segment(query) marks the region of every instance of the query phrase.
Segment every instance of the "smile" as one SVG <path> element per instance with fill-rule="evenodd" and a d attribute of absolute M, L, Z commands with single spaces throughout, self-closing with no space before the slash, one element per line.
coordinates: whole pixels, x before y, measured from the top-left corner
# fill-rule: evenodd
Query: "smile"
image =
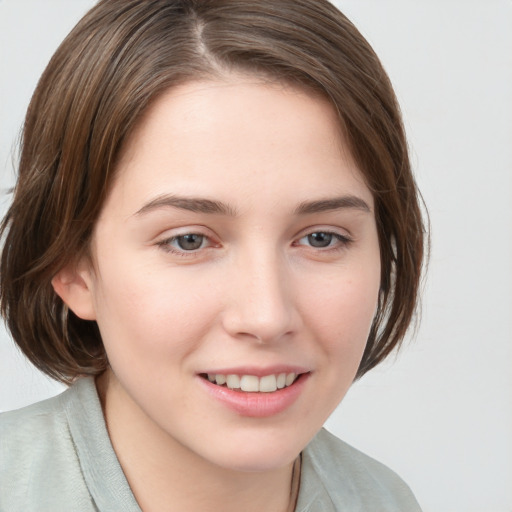
<path fill-rule="evenodd" d="M 204 373 L 198 374 L 202 389 L 219 403 L 224 406 L 242 416 L 251 417 L 268 417 L 282 413 L 291 407 L 302 393 L 312 375 L 312 371 L 306 371 L 284 372 L 280 369 L 275 373 L 269 373 L 258 376 L 253 374 L 258 373 L 247 368 L 246 372 L 227 371 L 223 373 Z"/>
<path fill-rule="evenodd" d="M 254 375 L 218 374 L 203 374 L 202 376 L 208 379 L 211 383 L 231 389 L 246 392 L 250 392 L 271 393 L 290 386 L 294 383 L 298 376 L 297 373 L 286 373 L 272 374 L 259 377 Z"/>

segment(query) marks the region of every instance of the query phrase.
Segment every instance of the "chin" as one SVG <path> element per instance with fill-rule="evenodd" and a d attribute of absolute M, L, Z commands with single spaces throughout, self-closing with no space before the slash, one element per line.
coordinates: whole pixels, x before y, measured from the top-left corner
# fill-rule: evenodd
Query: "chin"
<path fill-rule="evenodd" d="M 226 450 L 221 453 L 211 454 L 210 460 L 220 466 L 234 471 L 245 472 L 262 472 L 276 470 L 292 463 L 308 443 L 312 436 L 291 436 L 288 428 L 286 432 L 274 432 L 273 435 L 254 432 L 247 432 L 246 436 L 238 435 L 229 439 L 229 445 L 225 446 Z M 219 444 L 217 448 L 223 448 Z"/>
<path fill-rule="evenodd" d="M 266 450 L 258 450 L 258 453 L 254 453 L 236 454 L 231 457 L 222 459 L 220 466 L 236 472 L 251 473 L 267 472 L 280 469 L 292 463 L 297 457 L 302 450 L 295 451 L 291 453 L 276 454 L 275 451 L 271 452 Z"/>

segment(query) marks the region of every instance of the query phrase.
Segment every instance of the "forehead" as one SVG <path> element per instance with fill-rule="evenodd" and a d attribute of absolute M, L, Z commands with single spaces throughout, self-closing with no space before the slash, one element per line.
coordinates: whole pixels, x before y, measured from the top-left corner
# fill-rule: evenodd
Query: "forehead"
<path fill-rule="evenodd" d="M 251 77 L 231 77 L 224 80 L 193 82 L 170 89 L 152 104 L 125 143 L 116 171 L 118 175 L 113 186 L 154 196 L 159 193 L 214 195 L 218 197 L 238 191 L 252 196 L 254 191 L 262 188 L 272 192 L 278 201 L 294 192 L 298 203 L 315 195 L 344 193 L 347 186 L 371 203 L 372 197 L 347 147 L 335 109 L 324 97 L 285 84 L 265 82 Z"/>

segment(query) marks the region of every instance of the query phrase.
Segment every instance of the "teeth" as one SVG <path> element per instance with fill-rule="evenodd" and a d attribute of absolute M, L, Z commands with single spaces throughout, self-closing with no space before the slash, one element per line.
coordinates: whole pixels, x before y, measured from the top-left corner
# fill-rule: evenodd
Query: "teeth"
<path fill-rule="evenodd" d="M 240 388 L 240 379 L 238 375 L 227 375 L 226 380 L 227 387 L 231 389 L 236 389 Z"/>
<path fill-rule="evenodd" d="M 240 382 L 240 387 L 242 391 L 251 392 L 257 392 L 260 390 L 259 387 L 259 381 L 258 377 L 249 375 L 245 375 L 241 377 Z"/>
<path fill-rule="evenodd" d="M 222 385 L 226 383 L 226 376 L 221 374 L 217 374 L 216 376 L 215 374 L 215 381 L 217 385 Z"/>
<path fill-rule="evenodd" d="M 215 383 L 220 386 L 225 384 L 230 389 L 240 389 L 245 392 L 275 392 L 276 390 L 285 388 L 293 384 L 297 377 L 297 373 L 280 373 L 280 374 L 264 376 L 260 378 L 252 375 L 238 375 L 232 374 L 228 375 L 218 374 L 208 374 L 207 377 L 210 382 Z"/>
<path fill-rule="evenodd" d="M 296 377 L 296 374 L 294 373 L 290 373 L 286 375 L 285 385 L 288 386 L 290 386 L 294 381 Z"/>
<path fill-rule="evenodd" d="M 263 376 L 260 380 L 259 385 L 259 391 L 262 392 L 272 392 L 276 391 L 277 387 L 276 375 L 269 375 L 264 377 Z"/>

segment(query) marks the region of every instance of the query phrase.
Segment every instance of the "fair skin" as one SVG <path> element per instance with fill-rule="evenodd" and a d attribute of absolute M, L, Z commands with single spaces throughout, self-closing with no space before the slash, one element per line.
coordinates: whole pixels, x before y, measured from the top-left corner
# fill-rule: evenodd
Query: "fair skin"
<path fill-rule="evenodd" d="M 60 272 L 53 281 L 55 290 L 78 316 L 98 322 L 111 367 L 98 382 L 111 441 L 132 489 L 143 510 L 232 511 L 285 511 L 288 507 L 292 463 L 316 433 L 349 389 L 358 367 L 376 308 L 380 281 L 380 264 L 373 198 L 344 143 L 333 108 L 327 101 L 291 87 L 232 75 L 221 80 L 189 83 L 172 89 L 154 103 L 126 143 L 115 180 L 94 231 L 90 258 Z M 224 375 L 246 375 L 246 383 L 266 387 L 264 392 L 226 388 Z"/>

